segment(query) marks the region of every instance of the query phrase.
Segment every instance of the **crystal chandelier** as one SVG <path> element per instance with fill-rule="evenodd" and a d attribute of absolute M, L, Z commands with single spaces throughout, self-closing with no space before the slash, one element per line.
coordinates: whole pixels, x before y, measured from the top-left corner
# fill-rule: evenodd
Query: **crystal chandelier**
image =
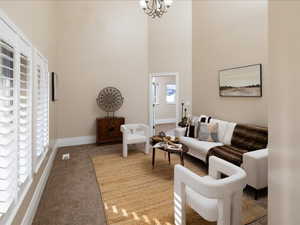
<path fill-rule="evenodd" d="M 153 18 L 159 17 L 159 18 L 165 13 L 166 13 L 168 8 L 172 5 L 173 1 L 174 0 L 140 0 L 140 5 L 142 9 L 143 9 L 145 13 Z"/>

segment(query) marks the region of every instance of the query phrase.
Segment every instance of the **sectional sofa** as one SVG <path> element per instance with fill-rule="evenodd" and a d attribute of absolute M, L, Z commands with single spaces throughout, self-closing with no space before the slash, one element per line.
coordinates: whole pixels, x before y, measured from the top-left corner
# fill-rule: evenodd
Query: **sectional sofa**
<path fill-rule="evenodd" d="M 209 142 L 201 141 L 191 135 L 187 134 L 187 128 L 176 128 L 175 135 L 180 138 L 180 142 L 188 146 L 189 150 L 188 154 L 201 160 L 206 163 L 208 163 L 208 156 L 213 155 L 222 158 L 242 167 L 247 172 L 247 184 L 256 190 L 255 198 L 257 198 L 258 191 L 267 187 L 268 181 L 268 154 L 267 143 L 268 137 L 267 128 L 260 127 L 253 125 L 244 125 L 226 121 L 220 120 L 212 118 L 204 122 L 214 123 L 218 123 L 218 142 Z M 198 117 L 193 117 L 192 121 L 197 122 L 202 120 L 206 116 L 202 116 Z"/>

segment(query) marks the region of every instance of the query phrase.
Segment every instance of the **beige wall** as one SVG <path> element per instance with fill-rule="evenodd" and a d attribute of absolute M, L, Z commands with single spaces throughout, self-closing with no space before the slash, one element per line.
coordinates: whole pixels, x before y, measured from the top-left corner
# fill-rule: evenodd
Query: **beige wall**
<path fill-rule="evenodd" d="M 149 19 L 138 6 L 138 2 L 132 1 L 59 1 L 58 6 L 57 17 L 61 19 L 58 28 L 59 39 L 58 46 L 58 72 L 60 76 L 60 99 L 56 108 L 56 116 L 58 138 L 95 135 L 95 117 L 106 115 L 98 107 L 95 100 L 99 91 L 106 86 L 114 86 L 120 89 L 125 99 L 123 107 L 116 115 L 125 117 L 127 123 L 135 123 L 139 122 L 148 123 L 148 100 L 149 72 L 180 72 L 180 98 L 191 101 L 192 95 L 191 87 L 192 77 L 191 59 L 192 55 L 191 16 L 191 1 L 177 1 L 162 19 L 158 20 Z"/>
<path fill-rule="evenodd" d="M 204 114 L 211 115 L 222 119 L 246 123 L 252 123 L 260 125 L 267 125 L 267 87 L 266 83 L 268 75 L 267 69 L 267 1 L 247 1 L 239 0 L 237 1 L 193 1 L 193 114 L 197 115 Z M 219 97 L 218 71 L 222 69 L 252 64 L 263 63 L 263 98 Z"/>
<path fill-rule="evenodd" d="M 181 100 L 191 101 L 192 97 L 191 85 L 192 81 L 192 69 L 191 60 L 192 54 L 191 1 L 176 1 L 168 13 L 159 20 L 153 20 L 147 17 L 139 7 L 137 2 L 133 1 L 61 1 L 56 3 L 55 19 L 46 21 L 52 25 L 56 23 L 56 31 L 52 41 L 48 48 L 41 46 L 41 50 L 46 56 L 51 57 L 57 56 L 55 61 L 50 60 L 50 71 L 57 71 L 59 75 L 59 100 L 51 110 L 51 115 L 55 120 L 55 134 L 51 136 L 58 138 L 84 136 L 95 136 L 95 118 L 105 115 L 96 104 L 96 98 L 99 91 L 106 86 L 114 86 L 120 89 L 125 99 L 124 105 L 116 115 L 125 117 L 127 123 L 138 122 L 148 123 L 148 92 L 149 72 L 180 72 L 180 83 L 179 92 Z M 15 22 L 29 27 L 30 32 L 37 32 L 36 39 L 40 40 L 41 35 L 47 35 L 47 44 L 51 36 L 51 30 L 47 30 L 47 26 L 40 29 L 33 29 L 33 25 L 24 20 Z M 11 2 L 8 6 L 16 16 L 21 7 L 13 7 L 18 4 Z M 32 12 L 34 16 L 43 12 Z M 43 4 L 36 0 L 36 5 Z M 40 19 L 34 23 L 42 23 Z M 52 64 L 56 64 L 54 70 Z M 38 47 L 40 42 L 36 41 Z M 52 125 L 52 134 L 54 130 Z"/>
<path fill-rule="evenodd" d="M 176 77 L 174 76 L 158 76 L 160 77 L 155 77 L 155 84 L 156 82 L 159 86 L 159 90 L 158 95 L 159 93 L 158 100 L 159 98 L 159 103 L 160 104 L 156 105 L 156 116 L 155 118 L 159 120 L 160 119 L 176 119 L 176 104 L 168 104 L 166 101 L 166 85 L 169 84 L 176 84 Z"/>
<path fill-rule="evenodd" d="M 46 1 L 37 1 L 33 0 L 21 1 L 23 0 L 6 1 L 0 0 L 0 7 L 7 15 L 23 32 L 27 37 L 33 44 L 49 61 L 49 71 L 55 71 L 55 44 L 56 44 L 54 39 L 55 35 L 55 18 L 54 14 L 55 6 L 54 2 Z M 44 171 L 45 166 L 51 153 L 50 150 L 42 165 L 39 172 L 33 176 L 33 182 L 21 206 L 15 219 L 14 220 L 13 225 L 20 225 L 27 208 L 35 190 L 37 184 L 41 176 Z M 52 141 L 55 137 L 54 128 L 54 104 L 51 103 L 50 108 L 50 138 Z"/>
<path fill-rule="evenodd" d="M 179 72 L 179 82 L 180 84 L 178 90 L 180 103 L 183 100 L 187 102 L 192 102 L 192 2 L 188 0 L 183 0 L 181 1 L 174 1 L 174 3 L 167 13 L 161 19 L 156 19 L 148 18 L 149 32 L 149 40 L 148 44 L 149 48 L 149 73 L 164 72 Z"/>
<path fill-rule="evenodd" d="M 60 99 L 57 106 L 56 111 L 57 118 L 56 123 L 59 138 L 83 136 L 91 136 L 95 135 L 95 118 L 101 116 L 105 116 L 104 112 L 99 109 L 96 103 L 97 94 L 103 88 L 107 86 L 113 86 L 119 88 L 124 97 L 124 105 L 115 115 L 125 117 L 127 123 L 139 122 L 146 123 L 148 120 L 148 83 L 147 18 L 139 7 L 138 2 L 132 1 L 60 1 L 58 4 L 57 15 L 60 20 L 57 34 L 59 37 L 58 48 L 58 67 L 57 71 L 59 75 L 60 89 Z"/>
<path fill-rule="evenodd" d="M 299 102 L 300 96 L 299 85 L 300 81 L 299 70 L 300 46 L 300 29 L 299 25 L 300 17 L 300 1 L 279 1 L 270 1 L 269 16 L 269 52 L 270 68 L 269 87 L 270 92 L 269 109 L 270 144 L 269 167 L 269 212 L 268 225 L 298 225 L 300 220 L 299 207 L 300 192 L 299 185 L 299 165 L 300 153 L 299 149 L 300 119 L 299 121 L 300 109 Z"/>
<path fill-rule="evenodd" d="M 26 36 L 41 53 L 48 59 L 49 63 L 49 71 L 55 71 L 55 56 L 56 52 L 55 29 L 56 19 L 55 14 L 55 1 L 44 1 L 28 0 L 24 1 L 20 0 L 9 1 L 5 0 L 0 0 L 0 7 L 8 16 L 22 31 Z M 55 139 L 54 118 L 54 104 L 50 101 L 50 139 Z"/>

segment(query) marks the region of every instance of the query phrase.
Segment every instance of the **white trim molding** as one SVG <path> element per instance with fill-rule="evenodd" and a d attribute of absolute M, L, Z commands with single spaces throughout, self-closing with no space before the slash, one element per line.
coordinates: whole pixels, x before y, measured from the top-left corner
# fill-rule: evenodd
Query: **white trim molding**
<path fill-rule="evenodd" d="M 177 122 L 176 118 L 169 118 L 165 119 L 158 119 L 155 121 L 155 125 L 164 124 L 176 123 Z"/>
<path fill-rule="evenodd" d="M 154 135 L 155 131 L 154 133 L 155 129 L 154 126 L 157 121 L 155 117 L 153 101 L 152 84 L 153 77 L 175 76 L 176 82 L 176 103 L 175 101 L 176 107 L 176 123 L 180 121 L 180 111 L 179 113 L 180 105 L 179 99 L 180 93 L 180 77 L 178 72 L 161 72 L 159 73 L 150 73 L 149 76 L 149 89 L 148 87 L 149 93 L 149 98 L 148 102 L 149 106 L 148 111 L 148 115 L 150 130 L 151 135 Z"/>
<path fill-rule="evenodd" d="M 57 148 L 55 147 L 54 147 L 50 156 L 49 157 L 47 164 L 43 173 L 36 188 L 33 196 L 31 200 L 25 215 L 22 221 L 21 225 L 31 225 L 32 223 L 38 207 L 40 200 L 46 184 L 51 170 L 53 165 L 54 160 L 57 152 Z"/>
<path fill-rule="evenodd" d="M 92 144 L 96 143 L 96 136 L 79 136 L 81 137 L 77 137 L 63 138 L 57 139 L 57 147 L 61 147 L 72 146 L 88 144 Z"/>

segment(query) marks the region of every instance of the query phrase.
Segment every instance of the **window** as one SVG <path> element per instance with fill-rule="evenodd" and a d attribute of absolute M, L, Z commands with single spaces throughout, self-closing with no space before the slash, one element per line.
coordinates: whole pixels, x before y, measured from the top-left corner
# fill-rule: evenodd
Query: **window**
<path fill-rule="evenodd" d="M 16 112 L 17 114 L 16 105 L 16 94 L 15 90 L 17 86 L 16 82 L 15 61 L 15 52 L 14 48 L 5 42 L 1 40 L 0 44 L 1 52 L 1 61 L 0 68 L 1 66 L 0 83 L 0 215 L 7 212 L 7 211 L 13 202 L 16 194 L 17 186 L 16 160 L 17 150 L 17 135 Z"/>
<path fill-rule="evenodd" d="M 29 58 L 21 53 L 20 60 L 20 68 L 19 91 L 19 113 L 18 120 L 19 118 L 18 143 L 18 148 L 19 152 L 18 157 L 19 168 L 18 166 L 19 173 L 18 175 L 19 185 L 23 184 L 29 176 L 31 172 L 31 142 L 32 144 L 31 137 L 31 109 L 32 111 L 31 104 L 31 84 L 30 67 Z"/>
<path fill-rule="evenodd" d="M 35 149 L 34 153 L 35 161 L 35 170 L 37 171 L 39 168 L 43 158 L 49 147 L 49 106 L 49 77 L 46 60 L 36 51 L 36 55 L 35 59 L 36 63 L 35 74 L 35 102 L 34 106 L 35 116 L 35 145 L 34 149 Z"/>
<path fill-rule="evenodd" d="M 167 84 L 166 87 L 166 102 L 169 104 L 176 104 L 176 84 Z"/>
<path fill-rule="evenodd" d="M 48 147 L 49 138 L 48 137 L 49 91 L 49 87 L 47 61 L 41 56 L 36 68 L 40 68 L 34 75 L 38 77 L 39 85 L 33 87 L 33 73 L 32 46 L 9 20 L 0 11 L 0 224 L 5 224 L 16 210 L 14 210 L 24 197 L 31 184 L 32 179 L 32 157 L 35 150 L 33 147 L 33 134 L 37 134 L 37 143 L 41 143 L 36 152 L 40 155 L 39 160 L 41 164 L 43 154 Z M 33 103 L 32 105 L 33 93 L 37 94 L 34 99 L 39 99 L 35 108 L 34 120 L 38 121 L 36 127 L 32 127 Z"/>
<path fill-rule="evenodd" d="M 24 184 L 31 175 L 31 110 L 31 87 L 30 68 L 29 57 L 24 55 L 31 56 L 31 48 L 21 38 L 18 42 L 18 48 L 14 47 L 3 40 L 0 41 L 0 95 L 0 215 L 6 213 L 11 206 L 23 192 L 25 188 Z M 18 41 L 10 41 L 14 44 Z"/>

